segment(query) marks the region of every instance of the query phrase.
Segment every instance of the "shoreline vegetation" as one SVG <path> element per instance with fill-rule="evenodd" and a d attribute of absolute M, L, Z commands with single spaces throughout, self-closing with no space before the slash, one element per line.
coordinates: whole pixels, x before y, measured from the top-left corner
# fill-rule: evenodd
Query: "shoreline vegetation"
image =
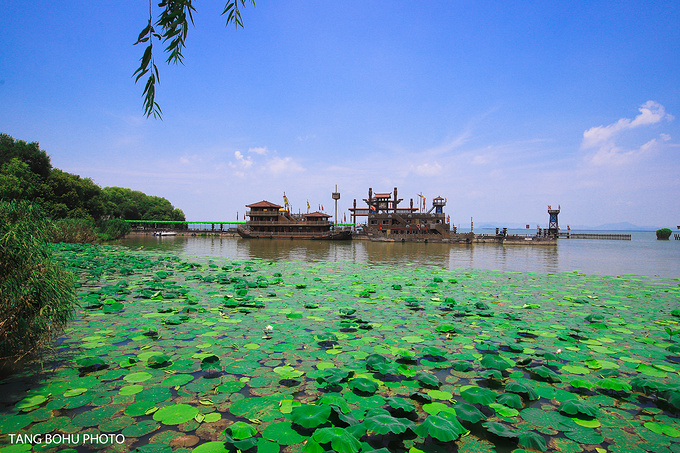
<path fill-rule="evenodd" d="M 84 178 L 52 167 L 50 156 L 35 142 L 28 143 L 3 133 L 0 137 L 0 201 L 23 200 L 37 205 L 51 219 L 55 222 L 55 241 L 76 242 L 102 242 L 120 238 L 129 232 L 129 228 L 123 226 L 123 220 L 154 220 L 185 221 L 183 210 L 176 208 L 165 198 L 147 195 L 141 192 L 119 187 L 100 187 L 91 178 Z"/>
<path fill-rule="evenodd" d="M 78 310 L 63 334 L 57 339 L 42 371 L 29 369 L 1 381 L 0 442 L 9 443 L 8 434 L 101 434 L 125 441 L 116 447 L 127 452 L 143 446 L 162 452 L 283 451 L 321 452 L 548 451 L 676 452 L 680 450 L 680 327 L 680 287 L 677 279 L 590 276 L 576 272 L 552 274 L 447 269 L 406 263 L 402 266 L 317 262 L 185 258 L 113 246 L 51 244 L 55 259 L 76 276 Z M 50 452 L 76 446 L 56 444 L 39 448 Z"/>

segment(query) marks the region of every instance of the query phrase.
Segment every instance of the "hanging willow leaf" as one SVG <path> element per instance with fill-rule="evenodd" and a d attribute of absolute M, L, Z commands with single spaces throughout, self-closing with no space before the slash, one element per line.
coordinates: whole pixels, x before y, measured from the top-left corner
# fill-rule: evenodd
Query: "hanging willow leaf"
<path fill-rule="evenodd" d="M 159 105 L 155 100 L 155 85 L 160 82 L 158 69 L 153 59 L 153 41 L 157 40 L 166 44 L 164 51 L 167 55 L 166 63 L 183 63 L 183 50 L 186 46 L 185 42 L 188 34 L 189 22 L 194 26 L 193 15 L 195 9 L 191 0 L 163 0 L 158 5 L 161 10 L 158 20 L 153 24 L 153 1 L 149 0 L 149 19 L 147 24 L 141 31 L 135 44 L 148 43 L 140 62 L 140 66 L 133 74 L 136 83 L 145 75 L 149 74 L 143 93 L 144 114 L 148 117 L 152 115 L 156 118 L 162 119 L 162 112 Z M 234 23 L 236 27 L 244 27 L 238 5 L 239 0 L 228 0 L 222 15 L 228 14 L 226 25 Z M 240 0 L 242 7 L 246 6 L 246 0 Z M 159 32 L 155 32 L 154 25 L 159 28 Z M 255 6 L 254 0 L 249 1 Z"/>

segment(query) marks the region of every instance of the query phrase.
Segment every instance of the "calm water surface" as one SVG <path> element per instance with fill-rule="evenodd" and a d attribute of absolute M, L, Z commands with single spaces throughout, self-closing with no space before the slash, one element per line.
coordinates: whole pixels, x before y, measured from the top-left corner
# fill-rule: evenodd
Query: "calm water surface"
<path fill-rule="evenodd" d="M 254 239 L 175 236 L 169 237 L 135 236 L 122 241 L 123 246 L 167 252 L 186 257 L 213 257 L 237 259 L 351 261 L 359 263 L 401 265 L 408 263 L 442 266 L 450 269 L 470 268 L 547 273 L 578 271 L 588 274 L 611 275 L 629 274 L 670 278 L 680 278 L 680 240 L 657 241 L 654 232 L 633 232 L 631 241 L 607 240 L 559 239 L 556 246 L 545 246 L 481 244 L 389 243 L 362 241 L 293 241 L 289 239 Z M 481 229 L 479 233 L 493 233 Z"/>

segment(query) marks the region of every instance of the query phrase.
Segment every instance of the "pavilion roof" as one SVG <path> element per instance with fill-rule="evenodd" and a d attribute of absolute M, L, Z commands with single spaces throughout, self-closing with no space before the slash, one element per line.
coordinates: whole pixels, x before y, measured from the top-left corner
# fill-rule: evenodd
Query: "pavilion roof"
<path fill-rule="evenodd" d="M 272 203 L 268 201 L 263 200 L 254 204 L 246 205 L 247 208 L 278 208 L 276 209 L 282 208 L 282 206 Z"/>

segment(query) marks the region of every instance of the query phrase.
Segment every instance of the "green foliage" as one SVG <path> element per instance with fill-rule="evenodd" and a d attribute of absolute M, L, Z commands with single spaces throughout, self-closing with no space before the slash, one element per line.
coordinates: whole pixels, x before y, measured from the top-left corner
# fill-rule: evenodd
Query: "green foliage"
<path fill-rule="evenodd" d="M 54 222 L 53 234 L 50 239 L 51 242 L 60 243 L 93 243 L 96 241 L 97 237 L 95 230 L 91 221 L 84 219 L 62 219 Z"/>
<path fill-rule="evenodd" d="M 656 232 L 657 239 L 660 240 L 668 240 L 672 234 L 672 230 L 668 228 L 661 228 L 663 229 L 658 229 Z"/>
<path fill-rule="evenodd" d="M 149 196 L 139 191 L 135 191 L 127 188 L 115 187 L 107 187 L 102 190 L 102 194 L 105 214 L 112 218 L 119 218 L 129 220 L 158 220 L 185 221 L 184 213 L 179 209 L 174 208 L 172 204 L 165 198 L 153 196 Z"/>
<path fill-rule="evenodd" d="M 130 224 L 122 219 L 115 218 L 100 222 L 97 227 L 99 238 L 104 241 L 120 239 L 130 233 L 131 229 Z"/>
<path fill-rule="evenodd" d="M 54 336 L 63 329 L 73 312 L 74 297 L 74 276 L 53 262 L 46 243 L 51 226 L 43 211 L 36 205 L 24 200 L 0 201 L 0 359 L 2 366 L 7 366 L 49 344 Z"/>
<path fill-rule="evenodd" d="M 133 74 L 136 83 L 143 77 L 148 74 L 148 78 L 144 90 L 144 112 L 147 117 L 161 118 L 162 112 L 159 105 L 155 100 L 155 86 L 159 81 L 159 72 L 154 60 L 153 47 L 154 41 L 168 45 L 164 50 L 168 55 L 166 63 L 183 63 L 183 51 L 189 28 L 189 20 L 193 26 L 193 14 L 195 10 L 191 0 L 171 1 L 163 0 L 157 5 L 162 10 L 155 24 L 151 0 L 149 6 L 149 18 L 147 24 L 142 30 L 135 45 L 145 43 L 146 47 L 140 62 L 140 66 Z M 239 5 L 239 1 L 244 8 L 247 0 L 228 0 L 221 15 L 227 15 L 226 25 L 234 24 L 236 28 L 243 27 Z M 249 1 L 255 6 L 254 0 Z"/>
<path fill-rule="evenodd" d="M 52 170 L 50 159 L 46 152 L 39 149 L 39 144 L 36 142 L 27 143 L 22 140 L 16 140 L 7 134 L 2 133 L 0 136 L 0 166 L 8 163 L 15 158 L 26 164 L 31 172 L 43 178 L 47 178 Z"/>
<path fill-rule="evenodd" d="M 174 208 L 170 202 L 162 197 L 148 196 L 142 192 L 116 187 L 109 187 L 102 189 L 89 178 L 85 178 L 52 168 L 49 157 L 45 151 L 40 150 L 38 144 L 17 140 L 6 134 L 0 134 L 0 199 L 9 200 L 27 200 L 35 203 L 54 219 L 85 219 L 98 224 L 97 233 L 102 241 L 120 238 L 130 231 L 119 219 L 138 220 L 162 220 L 185 221 L 184 213 L 179 209 Z"/>

